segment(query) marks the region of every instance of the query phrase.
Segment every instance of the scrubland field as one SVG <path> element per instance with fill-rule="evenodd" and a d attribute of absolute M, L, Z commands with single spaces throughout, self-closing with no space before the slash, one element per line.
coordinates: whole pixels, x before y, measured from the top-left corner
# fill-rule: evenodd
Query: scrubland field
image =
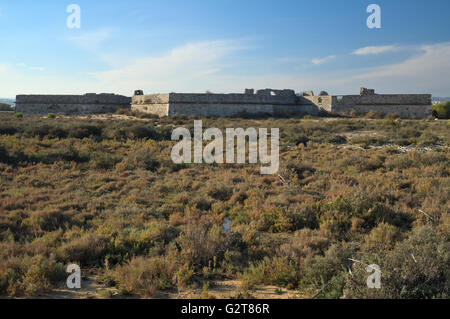
<path fill-rule="evenodd" d="M 450 173 L 450 125 L 448 120 L 401 120 L 394 117 L 382 118 L 376 114 L 351 118 L 238 118 L 203 119 L 203 128 L 251 127 L 280 128 L 280 171 L 274 175 L 260 175 L 260 165 L 198 164 L 174 165 L 170 156 L 172 145 L 171 134 L 174 127 L 193 128 L 194 118 L 180 117 L 160 119 L 140 116 L 120 115 L 64 117 L 27 116 L 15 119 L 12 114 L 1 114 L 0 119 L 0 297 L 73 297 L 65 288 L 67 265 L 75 263 L 81 266 L 84 283 L 89 282 L 96 288 L 75 297 L 118 298 L 259 298 L 263 289 L 273 298 L 448 298 L 450 283 L 449 205 Z M 378 263 L 382 273 L 382 289 L 368 289 L 366 266 Z"/>

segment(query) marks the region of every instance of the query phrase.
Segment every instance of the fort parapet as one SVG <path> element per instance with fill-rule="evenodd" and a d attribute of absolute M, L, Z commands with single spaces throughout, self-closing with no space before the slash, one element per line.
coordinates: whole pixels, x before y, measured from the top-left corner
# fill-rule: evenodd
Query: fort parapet
<path fill-rule="evenodd" d="M 360 95 L 328 96 L 304 96 L 319 108 L 329 112 L 338 113 L 347 113 L 354 111 L 362 113 L 374 111 L 384 114 L 396 113 L 403 118 L 424 118 L 431 115 L 432 111 L 432 94 L 375 94 L 375 90 L 371 89 L 361 88 Z"/>
<path fill-rule="evenodd" d="M 17 95 L 16 100 L 16 112 L 20 112 L 26 114 L 44 114 L 53 113 L 76 114 L 114 113 L 118 108 L 129 108 L 131 101 L 130 97 L 112 94 L 98 94 L 91 93 L 83 95 Z"/>
<path fill-rule="evenodd" d="M 148 95 L 136 95 L 132 97 L 132 110 L 159 115 L 159 116 L 190 115 L 219 117 L 224 116 L 234 116 L 242 114 L 268 114 L 272 115 L 281 114 L 317 114 L 320 110 L 305 98 L 296 95 L 293 90 L 274 90 L 270 89 L 260 90 L 256 92 L 247 89 L 244 94 L 215 94 L 209 93 L 203 94 L 181 93 L 158 94 Z"/>
<path fill-rule="evenodd" d="M 267 89 L 260 90 L 246 89 L 245 93 L 219 94 L 207 93 L 203 94 L 185 93 L 176 93 L 144 95 L 143 90 L 137 90 L 132 98 L 113 94 L 57 95 L 17 95 L 16 100 L 16 111 L 28 114 L 43 114 L 54 113 L 77 114 L 112 113 L 121 108 L 130 108 L 135 111 L 163 116 L 172 116 L 177 115 L 222 117 L 263 114 L 285 116 L 303 114 L 317 115 L 321 111 L 326 111 L 334 113 L 365 112 L 375 111 L 383 114 L 397 113 L 403 118 L 424 118 L 431 115 L 431 94 L 376 94 L 373 89 L 361 88 L 359 95 L 346 95 L 340 96 L 330 95 L 324 90 L 316 97 L 312 91 L 306 91 L 301 94 L 297 94 L 292 90 L 287 89 L 283 90 Z"/>
<path fill-rule="evenodd" d="M 306 91 L 301 94 L 297 94 L 292 90 L 280 90 L 268 89 L 260 90 L 255 93 L 253 89 L 246 89 L 244 94 L 214 94 L 210 93 L 202 94 L 176 93 L 144 95 L 142 91 L 136 91 L 140 93 L 132 97 L 132 110 L 164 116 L 184 115 L 211 116 L 236 116 L 244 113 L 251 114 L 289 115 L 304 114 L 317 115 L 321 110 L 336 113 L 348 113 L 352 111 L 363 112 L 375 111 L 384 114 L 397 113 L 403 118 L 423 118 L 431 115 L 431 94 L 376 94 L 373 89 L 361 88 L 359 95 L 330 96 L 327 92 L 323 91 L 316 97 L 312 91 Z"/>

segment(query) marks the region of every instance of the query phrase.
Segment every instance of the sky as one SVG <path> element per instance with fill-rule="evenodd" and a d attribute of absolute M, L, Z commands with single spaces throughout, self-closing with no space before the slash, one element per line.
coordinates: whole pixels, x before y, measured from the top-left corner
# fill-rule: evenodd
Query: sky
<path fill-rule="evenodd" d="M 339 0 L 271 0 L 130 0 L 126 1 L 108 0 L 39 0 L 0 0 L 0 97 L 13 97 L 19 94 L 59 94 L 116 93 L 131 96 L 134 90 L 141 89 L 146 93 L 189 92 L 210 92 L 219 93 L 243 92 L 245 88 L 260 89 L 264 88 L 324 91 L 335 95 L 358 94 L 361 86 L 373 88 L 379 93 L 431 93 L 435 96 L 450 96 L 450 1 L 446 0 Z M 371 13 L 366 12 L 369 4 L 377 4 L 381 9 L 381 28 L 369 29 L 366 22 Z M 80 7 L 80 28 L 68 28 L 67 21 L 71 14 L 67 9 L 72 3 Z"/>

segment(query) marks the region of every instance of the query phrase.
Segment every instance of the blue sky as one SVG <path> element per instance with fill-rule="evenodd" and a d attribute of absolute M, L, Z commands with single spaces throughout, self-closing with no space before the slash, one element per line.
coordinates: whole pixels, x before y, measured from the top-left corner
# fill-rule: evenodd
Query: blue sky
<path fill-rule="evenodd" d="M 68 94 L 112 92 L 131 95 L 134 89 L 142 89 L 147 93 L 170 92 L 240 92 L 246 88 L 289 88 L 299 91 L 312 89 L 316 91 L 325 90 L 332 94 L 356 94 L 361 86 L 373 87 L 379 93 L 431 93 L 436 96 L 450 96 L 450 0 L 417 1 L 395 0 L 319 0 L 313 1 L 291 0 L 268 1 L 264 0 L 137 0 L 121 1 L 39 0 L 0 1 L 0 97 L 7 97 L 31 93 Z M 381 8 L 381 29 L 368 29 L 366 6 L 376 2 Z M 69 29 L 65 23 L 69 15 L 65 10 L 73 2 L 81 7 L 81 29 Z"/>

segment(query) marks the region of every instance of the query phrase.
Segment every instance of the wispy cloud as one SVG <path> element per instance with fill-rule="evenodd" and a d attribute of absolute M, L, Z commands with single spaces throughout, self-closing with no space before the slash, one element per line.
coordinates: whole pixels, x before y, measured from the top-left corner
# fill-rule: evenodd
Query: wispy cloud
<path fill-rule="evenodd" d="M 37 71 L 44 71 L 45 69 L 45 67 L 41 67 L 40 66 L 36 67 L 30 67 L 30 70 Z"/>
<path fill-rule="evenodd" d="M 331 55 L 323 58 L 314 58 L 311 62 L 315 65 L 321 65 L 331 61 L 335 59 L 336 57 L 335 55 Z"/>
<path fill-rule="evenodd" d="M 389 45 L 387 46 L 369 46 L 361 48 L 358 49 L 352 52 L 353 55 L 374 55 L 389 52 L 396 51 L 400 48 L 394 45 Z"/>
<path fill-rule="evenodd" d="M 448 81 L 442 80 L 450 77 L 450 42 L 431 45 L 426 45 L 417 47 L 418 54 L 400 63 L 374 68 L 355 77 L 365 81 L 371 81 L 376 85 L 386 85 L 383 83 L 388 83 L 394 88 L 402 87 L 406 90 L 411 91 L 421 91 L 426 90 L 429 92 L 434 91 L 447 92 L 442 94 L 446 94 L 450 93 L 450 89 Z"/>
<path fill-rule="evenodd" d="M 18 63 L 17 66 L 21 68 L 25 68 L 33 71 L 44 71 L 45 69 L 45 67 L 39 66 L 29 66 L 25 63 L 21 62 L 23 63 Z"/>
<path fill-rule="evenodd" d="M 225 58 L 235 51 L 244 49 L 237 40 L 219 40 L 217 41 L 191 43 L 178 47 L 162 55 L 145 57 L 133 60 L 119 67 L 103 72 L 99 72 L 91 74 L 106 87 L 117 87 L 117 83 L 125 85 L 129 92 L 140 87 L 148 87 L 157 90 L 167 91 L 169 87 L 172 90 L 181 90 L 187 87 L 195 87 L 197 83 L 203 83 L 210 77 L 221 72 L 228 66 L 224 61 Z"/>

